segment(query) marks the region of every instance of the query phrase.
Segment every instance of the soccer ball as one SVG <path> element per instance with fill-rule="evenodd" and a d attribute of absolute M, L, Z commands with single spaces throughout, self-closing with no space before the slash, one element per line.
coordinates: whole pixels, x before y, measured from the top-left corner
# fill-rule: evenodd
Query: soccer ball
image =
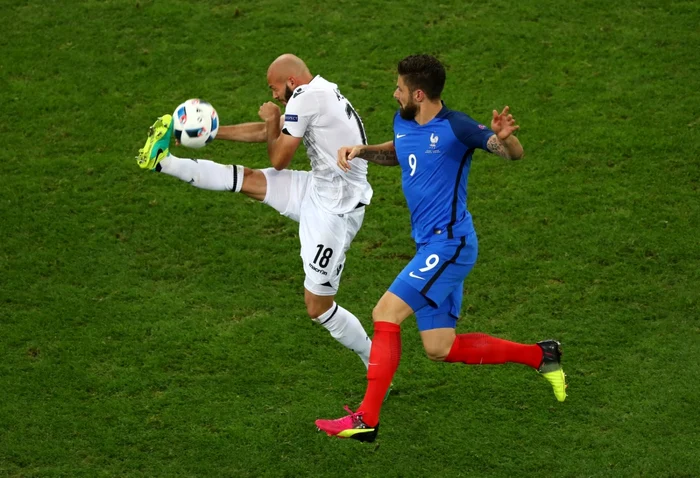
<path fill-rule="evenodd" d="M 191 148 L 201 148 L 213 140 L 218 132 L 219 122 L 216 110 L 207 102 L 197 99 L 189 99 L 177 107 L 173 114 L 174 133 L 177 140 L 184 146 Z"/>

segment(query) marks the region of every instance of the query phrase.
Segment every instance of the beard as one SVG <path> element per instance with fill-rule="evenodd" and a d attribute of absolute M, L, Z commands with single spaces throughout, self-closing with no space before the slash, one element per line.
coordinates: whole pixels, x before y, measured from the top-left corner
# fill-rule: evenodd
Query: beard
<path fill-rule="evenodd" d="M 288 102 L 291 98 L 293 94 L 293 90 L 290 89 L 288 85 L 285 85 L 285 102 Z"/>
<path fill-rule="evenodd" d="M 410 102 L 404 106 L 399 103 L 400 109 L 400 117 L 406 120 L 411 120 L 415 119 L 418 109 L 417 104 Z"/>

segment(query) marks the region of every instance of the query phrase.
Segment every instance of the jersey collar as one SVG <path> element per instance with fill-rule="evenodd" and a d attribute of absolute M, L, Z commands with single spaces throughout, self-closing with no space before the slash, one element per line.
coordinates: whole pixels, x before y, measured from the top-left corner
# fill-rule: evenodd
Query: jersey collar
<path fill-rule="evenodd" d="M 414 124 L 421 128 L 424 128 L 431 124 L 435 121 L 446 117 L 450 111 L 446 106 L 442 100 L 441 101 L 442 107 L 438 114 L 427 123 L 423 125 L 418 125 L 418 124 L 415 119 L 411 120 Z"/>
<path fill-rule="evenodd" d="M 441 100 L 442 108 L 436 116 L 435 118 L 443 118 L 447 115 L 450 110 L 449 109 L 445 104 L 444 101 Z"/>

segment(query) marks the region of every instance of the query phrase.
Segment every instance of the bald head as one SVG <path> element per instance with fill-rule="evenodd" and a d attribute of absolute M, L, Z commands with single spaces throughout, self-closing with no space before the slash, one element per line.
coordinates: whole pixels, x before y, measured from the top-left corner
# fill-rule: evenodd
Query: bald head
<path fill-rule="evenodd" d="M 278 80 L 292 77 L 300 79 L 306 79 L 311 80 L 312 76 L 306 64 L 298 57 L 292 54 L 283 54 L 274 60 L 268 68 L 268 79 L 272 78 Z"/>
<path fill-rule="evenodd" d="M 313 78 L 307 66 L 301 59 L 294 55 L 290 54 L 283 54 L 274 60 L 268 69 L 267 76 L 267 81 L 275 99 L 286 105 L 292 95 L 293 90 L 302 85 L 310 83 Z"/>

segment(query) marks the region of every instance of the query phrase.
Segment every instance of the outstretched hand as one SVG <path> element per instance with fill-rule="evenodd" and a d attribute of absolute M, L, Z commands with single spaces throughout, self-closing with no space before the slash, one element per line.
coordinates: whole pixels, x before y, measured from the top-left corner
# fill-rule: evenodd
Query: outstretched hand
<path fill-rule="evenodd" d="M 499 139 L 504 140 L 510 136 L 514 132 L 518 130 L 519 128 L 511 114 L 509 114 L 509 108 L 507 105 L 500 114 L 495 110 L 493 110 L 493 116 L 491 124 L 491 129 L 497 135 Z"/>
<path fill-rule="evenodd" d="M 358 146 L 349 147 L 347 146 L 341 147 L 338 151 L 338 157 L 337 164 L 342 171 L 347 172 L 351 169 L 349 161 L 358 156 L 362 154 L 363 147 L 358 145 Z"/>

